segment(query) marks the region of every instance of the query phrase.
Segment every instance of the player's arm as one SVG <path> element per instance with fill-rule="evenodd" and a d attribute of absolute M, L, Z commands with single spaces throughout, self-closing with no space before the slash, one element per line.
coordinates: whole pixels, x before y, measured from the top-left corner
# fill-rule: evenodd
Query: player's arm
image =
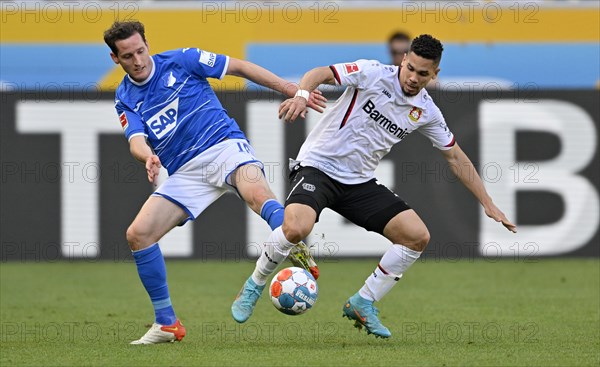
<path fill-rule="evenodd" d="M 320 84 L 327 84 L 336 85 L 336 80 L 333 72 L 330 67 L 317 67 L 307 72 L 302 78 L 299 85 L 299 90 L 304 91 L 304 95 L 301 95 L 302 91 L 296 96 L 285 101 L 280 105 L 279 112 L 279 119 L 284 118 L 284 120 L 288 122 L 293 121 L 299 116 L 304 118 L 307 105 L 306 93 L 312 93 Z"/>
<path fill-rule="evenodd" d="M 486 215 L 498 222 L 501 222 L 509 231 L 516 233 L 516 225 L 509 221 L 504 214 L 493 202 L 486 190 L 481 179 L 471 161 L 456 142 L 450 149 L 441 151 L 450 166 L 453 173 L 457 176 L 464 186 L 468 188 L 479 201 L 484 208 Z"/>
<path fill-rule="evenodd" d="M 281 78 L 268 70 L 250 62 L 230 57 L 226 75 L 232 75 L 245 78 L 253 82 L 281 93 L 287 97 L 293 97 L 299 89 L 297 85 Z M 321 95 L 320 91 L 316 90 L 310 94 L 307 106 L 321 113 L 326 105 L 326 98 Z"/>
<path fill-rule="evenodd" d="M 133 157 L 139 161 L 145 164 L 147 172 L 149 182 L 154 183 L 160 172 L 161 163 L 159 157 L 155 154 L 147 143 L 145 137 L 141 135 L 132 136 L 129 142 L 130 147 L 130 151 Z"/>

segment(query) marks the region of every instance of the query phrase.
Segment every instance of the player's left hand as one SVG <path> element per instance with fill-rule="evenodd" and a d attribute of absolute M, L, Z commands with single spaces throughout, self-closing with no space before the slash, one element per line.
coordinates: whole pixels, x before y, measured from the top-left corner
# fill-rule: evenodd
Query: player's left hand
<path fill-rule="evenodd" d="M 316 111 L 320 113 L 322 113 L 326 107 L 327 98 L 323 96 L 321 91 L 317 89 L 314 89 L 310 94 L 307 106 Z"/>
<path fill-rule="evenodd" d="M 509 221 L 503 212 L 492 203 L 484 208 L 487 216 L 493 219 L 497 222 L 501 222 L 503 226 L 513 233 L 517 233 L 517 229 L 516 225 Z"/>
<path fill-rule="evenodd" d="M 281 103 L 279 110 L 279 118 L 281 119 L 283 118 L 286 122 L 290 122 L 295 120 L 299 116 L 305 118 L 307 110 L 307 101 L 302 97 L 298 96 L 293 98 L 290 98 Z"/>

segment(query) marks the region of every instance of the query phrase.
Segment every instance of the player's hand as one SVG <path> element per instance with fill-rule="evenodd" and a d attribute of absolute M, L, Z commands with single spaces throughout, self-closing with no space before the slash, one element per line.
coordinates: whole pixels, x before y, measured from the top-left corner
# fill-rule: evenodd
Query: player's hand
<path fill-rule="evenodd" d="M 315 89 L 310 93 L 309 100 L 307 106 L 316 111 L 320 113 L 322 113 L 326 107 L 327 98 L 323 96 L 321 91 L 317 89 Z"/>
<path fill-rule="evenodd" d="M 149 182 L 154 184 L 156 181 L 160 172 L 161 164 L 159 157 L 156 155 L 151 155 L 146 161 L 145 165 L 147 172 Z"/>
<path fill-rule="evenodd" d="M 517 231 L 516 225 L 509 221 L 503 212 L 499 209 L 498 209 L 493 203 L 484 208 L 487 216 L 493 219 L 497 222 L 501 222 L 503 226 L 515 234 Z"/>
<path fill-rule="evenodd" d="M 279 110 L 279 118 L 281 119 L 283 118 L 286 122 L 290 122 L 295 120 L 299 116 L 305 118 L 307 110 L 307 101 L 302 97 L 298 96 L 293 98 L 288 99 L 281 103 Z"/>

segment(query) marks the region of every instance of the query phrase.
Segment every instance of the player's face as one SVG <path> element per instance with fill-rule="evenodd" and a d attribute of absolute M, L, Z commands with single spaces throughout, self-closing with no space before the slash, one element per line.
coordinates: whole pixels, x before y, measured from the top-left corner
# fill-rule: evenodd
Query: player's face
<path fill-rule="evenodd" d="M 399 78 L 402 89 L 405 95 L 409 96 L 413 96 L 419 93 L 421 89 L 425 87 L 432 79 L 436 78 L 438 73 L 440 70 L 438 66 L 434 61 L 418 56 L 413 52 L 409 52 L 404 58 L 401 65 L 400 74 Z"/>
<path fill-rule="evenodd" d="M 116 64 L 120 64 L 127 74 L 135 81 L 140 82 L 148 78 L 152 70 L 153 65 L 149 53 L 148 44 L 144 41 L 139 33 L 136 33 L 127 39 L 115 41 L 115 44 L 118 50 L 118 56 L 111 52 L 111 57 Z"/>

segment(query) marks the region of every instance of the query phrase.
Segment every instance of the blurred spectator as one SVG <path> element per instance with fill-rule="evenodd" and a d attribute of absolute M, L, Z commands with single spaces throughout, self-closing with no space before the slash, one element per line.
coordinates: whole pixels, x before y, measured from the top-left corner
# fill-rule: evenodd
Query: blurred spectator
<path fill-rule="evenodd" d="M 412 38 L 408 33 L 402 31 L 398 31 L 391 35 L 388 41 L 388 46 L 392 62 L 393 65 L 400 66 L 401 63 L 405 54 L 408 52 Z"/>

